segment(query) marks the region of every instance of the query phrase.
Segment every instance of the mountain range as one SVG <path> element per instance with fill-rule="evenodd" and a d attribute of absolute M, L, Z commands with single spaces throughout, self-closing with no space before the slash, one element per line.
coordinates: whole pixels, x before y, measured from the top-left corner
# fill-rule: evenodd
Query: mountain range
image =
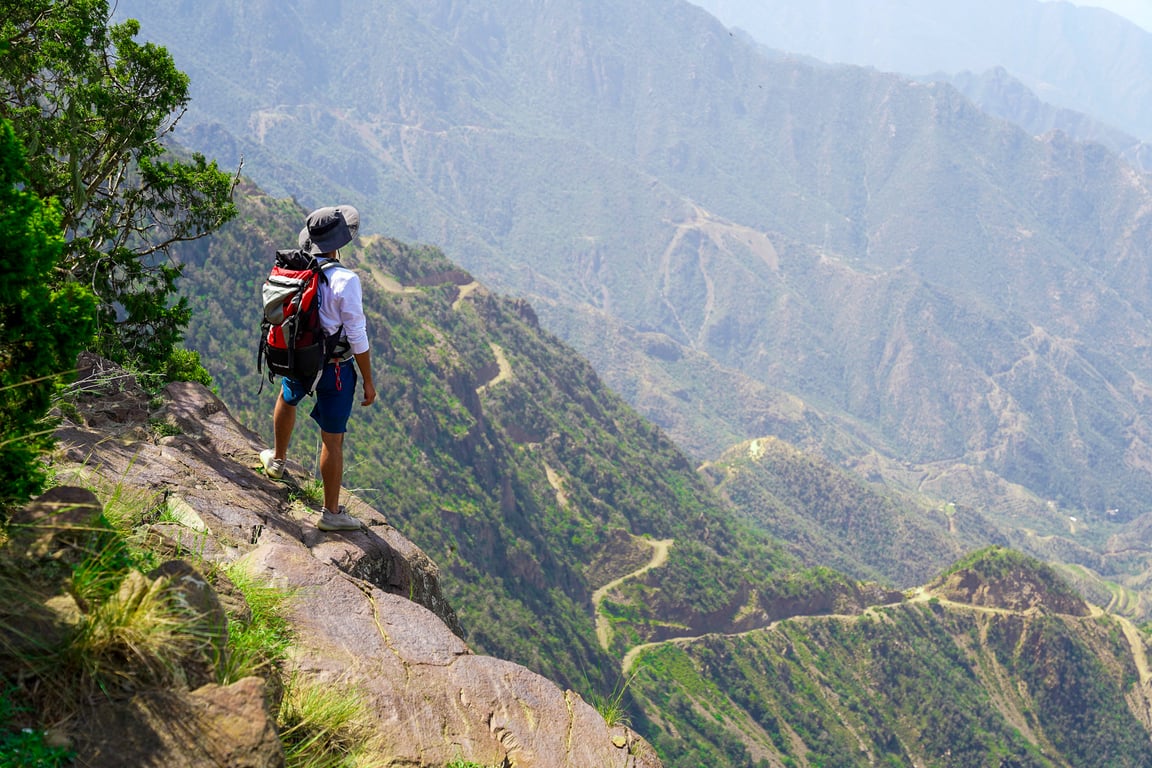
<path fill-rule="evenodd" d="M 180 253 L 195 318 L 189 334 L 233 412 L 267 436 L 269 396 L 258 396 L 251 358 L 251 303 L 274 250 L 292 243 L 306 207 L 337 197 L 358 205 L 371 225 L 345 259 L 364 276 L 379 375 L 380 406 L 359 415 L 349 442 L 347 481 L 435 560 L 470 647 L 526 666 L 586 695 L 616 699 L 667 765 L 1149 765 L 1146 646 L 1138 629 L 1101 606 L 1142 616 L 1145 422 L 1141 413 L 1147 313 L 1140 242 L 1147 196 L 1143 177 L 1107 149 L 1054 134 L 1042 140 L 983 113 L 950 86 L 764 54 L 693 7 L 678 3 L 479 4 L 447 2 L 371 10 L 366 6 L 222 6 L 182 28 L 182 45 L 243 38 L 189 71 L 220 110 L 211 121 L 185 116 L 192 140 L 238 157 L 271 195 L 246 182 L 237 223 Z M 403 228 L 430 227 L 444 248 L 404 244 Z M 1058 571 L 1019 553 L 985 545 L 1010 545 L 1062 564 Z M 604 382 L 654 416 L 655 425 L 630 409 Z M 305 462 L 312 439 L 303 433 L 293 449 Z M 259 73 L 263 88 L 241 87 Z"/>
<path fill-rule="evenodd" d="M 1147 178 L 1105 147 L 1056 132 L 1039 137 L 984 113 L 950 85 L 765 52 L 685 2 L 480 3 L 445 0 L 395 5 L 221 2 L 205 15 L 174 2 L 122 3 L 119 12 L 141 17 L 146 35 L 166 44 L 193 79 L 193 102 L 180 127 L 192 148 L 243 167 L 263 188 L 313 207 L 338 198 L 361 207 L 368 231 L 438 245 L 487 285 L 529 300 L 543 325 L 586 355 L 601 376 L 699 461 L 711 460 L 743 441 L 775 436 L 936 509 L 955 504 L 985 516 L 1011 546 L 1072 567 L 1094 595 L 1139 593 L 1148 578 L 1150 553 L 1142 535 L 1152 504 L 1152 436 L 1145 410 L 1152 372 L 1148 258 L 1150 196 Z"/>
<path fill-rule="evenodd" d="M 934 73 L 983 73 L 1001 66 L 1046 102 L 1091 116 L 1144 141 L 1152 137 L 1152 118 L 1147 114 L 1148 76 L 1152 63 L 1152 33 L 1107 10 L 1064 2 L 1039 2 L 1035 0 L 966 0 L 962 2 L 918 2 L 914 0 L 821 0 L 812 3 L 795 0 L 695 0 L 695 4 L 714 14 L 726 24 L 740 28 L 768 47 L 811 56 L 824 61 L 845 63 L 919 76 Z"/>
<path fill-rule="evenodd" d="M 233 698 L 216 719 L 245 725 L 265 756 L 296 682 L 359 701 L 355 741 L 336 748 L 384 764 L 441 768 L 913 766 L 1152 766 L 1152 670 L 1148 664 L 1152 441 L 1148 179 L 1105 120 L 1041 102 L 1014 68 L 917 78 L 778 51 L 681 0 L 507 0 L 174 2 L 125 0 L 116 13 L 141 16 L 145 37 L 167 44 L 195 84 L 188 112 L 174 116 L 172 141 L 238 167 L 231 223 L 172 250 L 192 317 L 185 340 L 215 381 L 165 386 L 84 354 L 80 384 L 61 396 L 52 471 L 59 486 L 21 513 L 6 548 L 8 649 L 58 647 L 100 607 L 173 587 L 188 591 L 189 655 L 160 669 L 128 653 L 125 668 L 109 707 L 81 707 L 101 745 L 72 744 L 96 764 L 130 740 L 153 758 L 165 739 L 208 761 L 235 748 L 180 713 Z M 378 399 L 356 413 L 346 445 L 343 500 L 364 528 L 344 534 L 316 530 L 318 428 L 301 418 L 281 481 L 260 473 L 276 386 L 255 370 L 258 295 L 276 250 L 293 245 L 307 209 L 337 201 L 357 205 L 366 225 L 340 256 L 363 285 Z M 254 626 L 264 580 L 278 589 L 276 654 L 237 668 L 233 630 Z M 1035 3 L 986 7 L 1043 42 L 1061 40 Z M 80 593 L 87 560 L 108 564 L 102 604 Z M 122 721 L 117 713 L 139 707 L 161 716 Z"/>

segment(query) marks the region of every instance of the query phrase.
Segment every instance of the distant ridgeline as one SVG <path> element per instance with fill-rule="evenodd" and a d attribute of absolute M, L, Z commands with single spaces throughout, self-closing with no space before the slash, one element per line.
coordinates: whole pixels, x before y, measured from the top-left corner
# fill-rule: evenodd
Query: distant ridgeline
<path fill-rule="evenodd" d="M 354 413 L 347 444 L 346 481 L 439 564 L 445 596 L 458 613 L 467 641 L 477 650 L 524 664 L 629 719 L 671 766 L 914 765 L 1152 765 L 1144 636 L 1124 620 L 1093 613 L 1051 570 L 1024 556 L 988 549 L 928 588 L 914 590 L 993 533 L 980 518 L 950 509 L 927 512 L 898 499 L 878 497 L 856 480 L 780 442 L 748 443 L 699 473 L 663 433 L 624 404 L 569 347 L 539 328 L 532 306 L 493 294 L 435 249 L 365 236 L 342 257 L 364 280 L 379 401 Z M 257 394 L 255 362 L 256 292 L 276 248 L 293 242 L 304 211 L 245 184 L 237 194 L 241 215 L 222 232 L 184 249 L 185 289 L 196 311 L 187 342 L 200 351 L 231 411 L 267 436 L 274 393 Z M 306 465 L 315 464 L 316 433 L 303 418 L 291 455 Z"/>

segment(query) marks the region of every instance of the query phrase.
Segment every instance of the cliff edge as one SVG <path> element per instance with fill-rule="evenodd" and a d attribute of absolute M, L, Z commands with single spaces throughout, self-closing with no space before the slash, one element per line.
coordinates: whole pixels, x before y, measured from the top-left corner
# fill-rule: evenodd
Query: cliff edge
<path fill-rule="evenodd" d="M 222 402 L 202 384 L 173 383 L 151 399 L 131 376 L 96 358 L 83 358 L 78 389 L 84 393 L 59 429 L 55 470 L 60 484 L 95 488 L 98 495 L 145 497 L 156 510 L 155 520 L 140 531 L 163 553 L 220 565 L 243 562 L 251 573 L 291 592 L 286 611 L 295 635 L 289 671 L 313 681 L 358 691 L 368 708 L 379 743 L 379 765 L 442 766 L 455 761 L 520 768 L 588 767 L 655 768 L 661 764 L 649 745 L 627 727 L 611 726 L 578 695 L 511 661 L 473 654 L 464 642 L 456 615 L 441 593 L 438 567 L 388 522 L 384 515 L 349 494 L 348 510 L 366 524 L 361 532 L 325 533 L 315 529 L 316 514 L 297 483 L 271 481 L 259 468 L 260 439 L 233 419 Z M 305 477 L 300 467 L 288 464 L 291 477 Z"/>

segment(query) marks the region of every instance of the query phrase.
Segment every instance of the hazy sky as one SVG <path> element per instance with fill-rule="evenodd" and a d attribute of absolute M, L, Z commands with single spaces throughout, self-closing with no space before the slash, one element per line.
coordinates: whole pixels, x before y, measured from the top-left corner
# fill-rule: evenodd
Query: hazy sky
<path fill-rule="evenodd" d="M 1088 6 L 1094 6 L 1104 8 L 1126 18 L 1147 30 L 1152 31 L 1152 0 L 1073 0 L 1073 5 Z"/>

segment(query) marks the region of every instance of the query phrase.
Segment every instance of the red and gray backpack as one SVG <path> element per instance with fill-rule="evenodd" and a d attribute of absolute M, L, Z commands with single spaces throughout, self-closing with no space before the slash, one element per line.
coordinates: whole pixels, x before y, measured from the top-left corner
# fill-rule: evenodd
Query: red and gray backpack
<path fill-rule="evenodd" d="M 257 367 L 259 373 L 266 362 L 268 379 L 272 382 L 277 374 L 309 385 L 309 393 L 315 388 L 326 362 L 346 350 L 346 342 L 342 342 L 339 330 L 334 334 L 326 334 L 320 322 L 320 284 L 327 281 L 325 270 L 339 263 L 333 259 L 321 265 L 315 256 L 294 249 L 277 251 L 275 263 L 262 288 L 263 317 Z"/>

